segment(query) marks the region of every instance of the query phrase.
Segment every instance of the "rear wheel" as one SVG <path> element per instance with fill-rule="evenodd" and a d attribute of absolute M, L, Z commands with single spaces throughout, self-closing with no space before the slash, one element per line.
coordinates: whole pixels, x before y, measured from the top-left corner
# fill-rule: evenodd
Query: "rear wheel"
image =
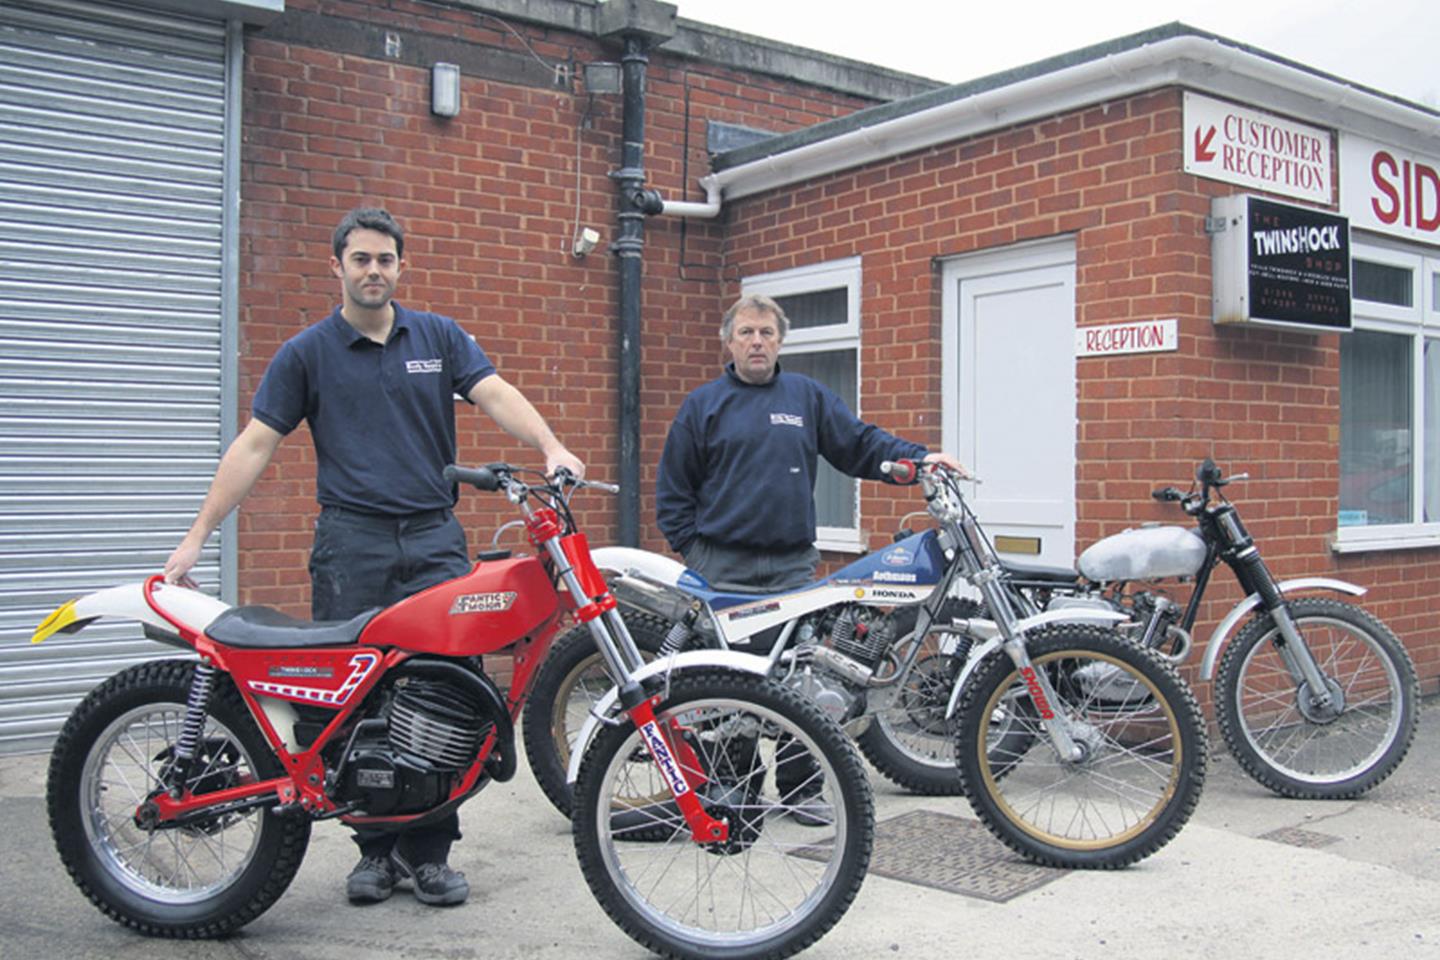
<path fill-rule="evenodd" d="M 784 958 L 814 943 L 844 915 L 864 879 L 873 839 L 873 800 L 860 756 L 835 722 L 798 692 L 762 677 L 696 669 L 674 677 L 656 711 L 658 724 L 680 733 L 696 752 L 706 782 L 696 790 L 707 813 L 729 825 L 729 838 L 722 843 L 699 844 L 692 838 L 640 733 L 630 722 L 601 730 L 586 753 L 576 792 L 574 837 L 581 870 L 602 907 L 625 932 L 647 948 L 670 958 Z M 645 806 L 633 806 L 632 797 L 663 797 Z M 806 773 L 798 784 L 782 767 Z"/>
<path fill-rule="evenodd" d="M 586 625 L 576 626 L 556 640 L 536 676 L 524 713 L 522 732 L 529 764 L 544 794 L 564 816 L 571 816 L 572 791 L 567 779 L 572 747 L 592 708 L 612 686 L 602 658 Z M 630 608 L 622 608 L 622 616 L 644 660 L 654 659 L 670 628 L 662 618 Z"/>
<path fill-rule="evenodd" d="M 1399 639 L 1379 620 L 1355 605 L 1322 598 L 1301 598 L 1287 603 L 1292 619 L 1326 682 L 1329 703 L 1317 704 L 1306 684 L 1296 682 L 1281 653 L 1279 628 L 1268 614 L 1251 621 L 1228 648 L 1218 671 L 1216 712 L 1223 736 L 1240 765 L 1262 785 L 1288 798 L 1355 798 L 1387 778 L 1404 758 L 1418 726 L 1418 688 L 1414 666 Z"/>
<path fill-rule="evenodd" d="M 1044 672 L 1056 692 L 1056 702 L 1044 704 L 1008 656 L 997 652 L 979 665 L 968 682 L 958 710 L 957 762 L 966 795 L 980 820 L 1008 846 L 1037 863 L 1069 868 L 1113 868 L 1131 864 L 1158 851 L 1183 827 L 1199 801 L 1205 775 L 1206 737 L 1200 707 L 1171 664 L 1153 651 L 1134 646 L 1112 632 L 1091 627 L 1063 624 L 1030 632 L 1027 647 L 1035 672 Z M 1046 712 L 1064 724 L 1080 756 L 1061 757 L 1047 731 Z M 1012 739 L 1002 747 L 992 734 L 994 718 L 1003 712 L 1014 727 Z"/>
<path fill-rule="evenodd" d="M 216 938 L 233 932 L 267 910 L 289 885 L 299 867 L 308 842 L 309 819 L 274 816 L 267 806 L 201 818 L 181 826 L 147 826 L 136 816 L 147 799 L 163 789 L 185 714 L 195 664 L 177 661 L 147 662 L 118 674 L 91 693 L 74 711 L 60 734 L 50 762 L 47 798 L 50 826 L 58 852 L 72 878 L 94 904 L 114 920 L 151 936 Z M 187 790 L 204 794 L 284 774 L 227 676 L 219 675 Z"/>

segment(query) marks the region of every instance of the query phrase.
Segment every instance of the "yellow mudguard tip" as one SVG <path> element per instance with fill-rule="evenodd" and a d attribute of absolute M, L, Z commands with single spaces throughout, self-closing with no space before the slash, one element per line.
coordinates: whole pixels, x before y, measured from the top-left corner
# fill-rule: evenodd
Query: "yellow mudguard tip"
<path fill-rule="evenodd" d="M 76 622 L 75 607 L 76 601 L 72 600 L 62 605 L 42 621 L 32 635 L 31 643 L 40 643 L 55 633 L 60 631 Z"/>

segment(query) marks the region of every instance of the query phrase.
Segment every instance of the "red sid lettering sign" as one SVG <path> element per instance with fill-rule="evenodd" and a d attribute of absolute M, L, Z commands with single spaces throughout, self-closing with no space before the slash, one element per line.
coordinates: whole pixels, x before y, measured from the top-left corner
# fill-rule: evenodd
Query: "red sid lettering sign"
<path fill-rule="evenodd" d="M 1340 140 L 1341 176 L 1340 208 L 1354 226 L 1430 243 L 1440 243 L 1440 157 L 1430 157 L 1343 133 Z"/>
<path fill-rule="evenodd" d="M 1076 328 L 1076 355 L 1080 357 L 1170 351 L 1178 349 L 1178 324 L 1175 318 Z"/>
<path fill-rule="evenodd" d="M 1187 173 L 1292 197 L 1328 204 L 1331 200 L 1332 166 L 1331 132 L 1186 91 L 1184 95 L 1184 169 Z"/>

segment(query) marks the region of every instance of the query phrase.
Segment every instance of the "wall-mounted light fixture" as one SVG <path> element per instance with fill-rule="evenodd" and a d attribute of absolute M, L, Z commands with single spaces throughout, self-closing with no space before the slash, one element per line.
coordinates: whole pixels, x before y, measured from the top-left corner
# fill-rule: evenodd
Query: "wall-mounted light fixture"
<path fill-rule="evenodd" d="M 593 95 L 618 94 L 622 92 L 623 85 L 621 64 L 613 62 L 591 62 L 583 65 L 583 73 L 586 92 Z"/>
<path fill-rule="evenodd" d="M 435 115 L 443 117 L 455 117 L 460 111 L 460 85 L 461 73 L 458 65 L 444 62 L 436 62 L 432 67 L 431 112 Z"/>
<path fill-rule="evenodd" d="M 585 227 L 577 232 L 572 242 L 572 255 L 577 258 L 584 257 L 594 250 L 600 241 L 600 233 L 593 228 Z"/>

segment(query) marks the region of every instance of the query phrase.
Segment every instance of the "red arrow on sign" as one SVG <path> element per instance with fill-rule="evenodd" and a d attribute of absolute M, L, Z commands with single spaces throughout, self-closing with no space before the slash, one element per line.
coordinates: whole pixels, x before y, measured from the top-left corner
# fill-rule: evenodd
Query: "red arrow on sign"
<path fill-rule="evenodd" d="M 1195 143 L 1195 158 L 1197 162 L 1207 162 L 1213 160 L 1216 156 L 1215 152 L 1209 148 L 1216 132 L 1216 127 L 1211 126 L 1202 138 L 1200 128 L 1196 128 L 1194 135 Z"/>

